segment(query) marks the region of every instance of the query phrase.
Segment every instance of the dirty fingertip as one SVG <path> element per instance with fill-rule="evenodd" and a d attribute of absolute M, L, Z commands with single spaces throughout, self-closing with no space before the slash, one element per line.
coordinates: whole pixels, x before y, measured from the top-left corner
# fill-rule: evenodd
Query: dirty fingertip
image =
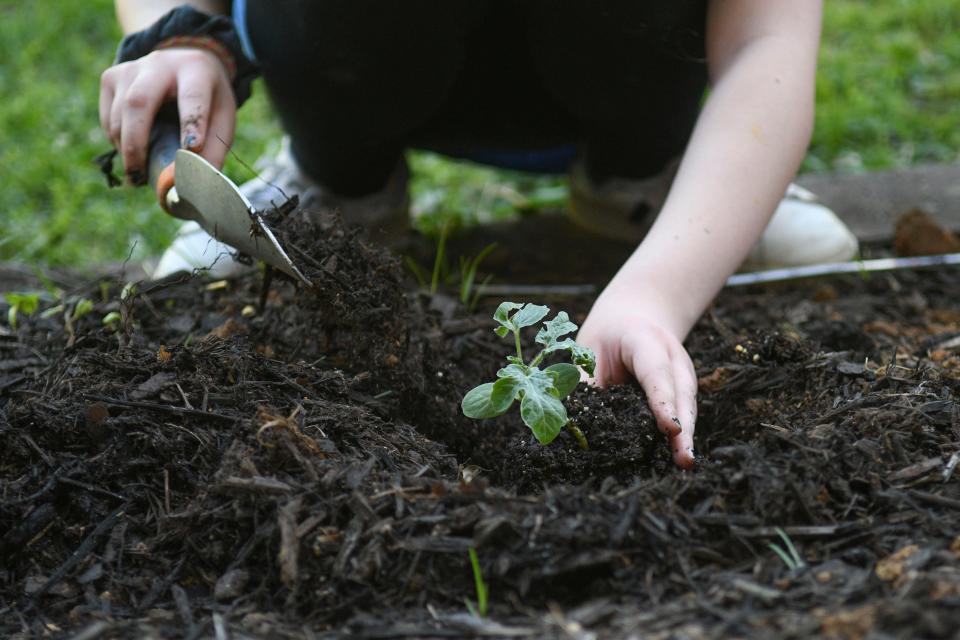
<path fill-rule="evenodd" d="M 658 416 L 658 421 L 661 431 L 667 436 L 672 438 L 682 434 L 682 424 L 676 416 L 668 413 L 667 416 Z"/>
<path fill-rule="evenodd" d="M 690 447 L 682 447 L 680 448 L 675 448 L 673 454 L 674 461 L 677 466 L 685 470 L 693 470 L 695 463 L 695 455 L 693 449 Z"/>

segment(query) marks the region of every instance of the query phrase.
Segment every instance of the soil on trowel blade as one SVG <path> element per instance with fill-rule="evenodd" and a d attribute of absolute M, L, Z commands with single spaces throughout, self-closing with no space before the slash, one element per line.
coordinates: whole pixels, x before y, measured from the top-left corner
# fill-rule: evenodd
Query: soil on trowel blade
<path fill-rule="evenodd" d="M 486 300 L 471 314 L 452 298 L 415 291 L 398 260 L 335 222 L 315 229 L 278 225 L 287 248 L 315 284 L 309 289 L 275 274 L 267 287 L 258 272 L 224 284 L 186 278 L 143 284 L 121 299 L 119 282 L 94 283 L 68 291 L 62 311 L 27 317 L 0 334 L 0 630 L 3 637 L 325 638 L 466 637 L 949 637 L 960 625 L 960 418 L 956 402 L 960 376 L 960 286 L 952 270 L 844 278 L 724 292 L 686 341 L 700 378 L 697 468 L 690 473 L 675 469 L 637 386 L 577 390 L 566 405 L 591 444 L 584 452 L 566 431 L 549 447 L 538 446 L 515 412 L 487 422 L 467 420 L 458 409 L 464 391 L 493 377 L 512 347 L 494 335 L 490 316 L 499 300 Z M 468 550 L 475 548 L 491 600 L 486 618 L 469 613 L 477 598 Z M 535 299 L 582 321 L 591 299 Z M 95 301 L 93 312 L 73 313 L 81 298 Z"/>

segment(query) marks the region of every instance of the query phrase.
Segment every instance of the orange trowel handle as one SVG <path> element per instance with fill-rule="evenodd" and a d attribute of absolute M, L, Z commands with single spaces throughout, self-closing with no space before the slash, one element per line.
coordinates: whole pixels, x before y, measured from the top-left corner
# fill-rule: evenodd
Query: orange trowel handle
<path fill-rule="evenodd" d="M 167 194 L 174 185 L 174 161 L 176 153 L 180 146 L 179 138 L 180 130 L 175 105 L 167 105 L 159 112 L 151 132 L 148 162 L 148 177 L 150 185 L 154 188 L 161 207 L 170 214 L 167 204 Z"/>

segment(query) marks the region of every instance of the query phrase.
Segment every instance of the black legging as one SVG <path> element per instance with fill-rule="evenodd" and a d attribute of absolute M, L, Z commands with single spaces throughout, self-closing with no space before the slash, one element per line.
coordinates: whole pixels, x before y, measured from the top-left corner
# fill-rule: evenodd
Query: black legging
<path fill-rule="evenodd" d="M 576 142 L 594 179 L 652 175 L 682 151 L 691 133 L 705 86 L 704 31 L 706 0 L 380 0 L 248 0 L 247 26 L 273 103 L 292 141 L 294 154 L 304 171 L 336 192 L 350 196 L 374 192 L 383 185 L 405 147 L 415 147 L 449 151 L 488 147 L 534 149 Z"/>

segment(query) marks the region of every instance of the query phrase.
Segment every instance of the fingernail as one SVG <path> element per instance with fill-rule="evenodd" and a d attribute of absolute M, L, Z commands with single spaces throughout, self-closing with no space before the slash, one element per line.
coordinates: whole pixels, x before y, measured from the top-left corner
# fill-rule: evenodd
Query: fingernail
<path fill-rule="evenodd" d="M 182 143 L 183 148 L 190 150 L 194 150 L 196 143 L 196 135 L 190 133 L 185 136 L 183 140 L 183 145 Z"/>
<path fill-rule="evenodd" d="M 137 169 L 134 169 L 127 172 L 128 178 L 131 184 L 135 186 L 143 186 L 146 182 L 145 178 L 141 170 Z"/>

